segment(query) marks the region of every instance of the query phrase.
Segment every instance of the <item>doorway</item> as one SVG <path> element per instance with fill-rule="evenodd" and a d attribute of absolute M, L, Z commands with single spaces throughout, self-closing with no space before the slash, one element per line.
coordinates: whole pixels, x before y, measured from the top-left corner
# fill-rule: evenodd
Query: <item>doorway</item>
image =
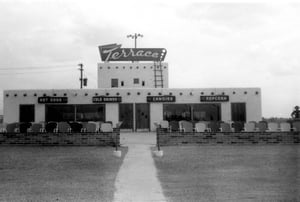
<path fill-rule="evenodd" d="M 147 103 L 138 103 L 136 104 L 135 105 L 135 113 L 136 127 L 136 131 L 149 131 L 150 127 L 150 105 Z"/>
<path fill-rule="evenodd" d="M 123 104 L 119 104 L 119 121 L 121 121 L 123 122 L 120 128 L 121 129 L 127 131 L 133 131 L 133 104 L 129 103 L 130 104 L 126 103 L 127 104 L 121 103 Z"/>

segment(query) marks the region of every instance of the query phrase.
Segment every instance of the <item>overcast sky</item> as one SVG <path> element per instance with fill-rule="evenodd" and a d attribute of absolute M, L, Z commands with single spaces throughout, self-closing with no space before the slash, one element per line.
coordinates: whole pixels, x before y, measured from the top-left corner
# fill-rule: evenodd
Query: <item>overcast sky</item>
<path fill-rule="evenodd" d="M 168 52 L 165 61 L 169 63 L 169 87 L 174 88 L 207 88 L 230 87 L 260 87 L 262 91 L 262 108 L 264 117 L 289 117 L 294 106 L 300 104 L 300 4 L 294 3 L 236 3 L 220 2 L 210 3 L 190 0 L 178 1 L 129 0 L 123 1 L 108 0 L 104 1 L 61 0 L 9 1 L 0 0 L 0 114 L 2 113 L 3 103 L 2 91 L 6 89 L 46 89 L 79 88 L 79 78 L 78 63 L 83 63 L 89 81 L 88 88 L 97 88 L 97 63 L 101 61 L 97 46 L 112 43 L 118 43 L 125 47 L 133 47 L 133 40 L 125 37 L 129 34 L 140 33 L 145 36 L 138 39 L 138 47 L 151 48 L 166 48 Z"/>

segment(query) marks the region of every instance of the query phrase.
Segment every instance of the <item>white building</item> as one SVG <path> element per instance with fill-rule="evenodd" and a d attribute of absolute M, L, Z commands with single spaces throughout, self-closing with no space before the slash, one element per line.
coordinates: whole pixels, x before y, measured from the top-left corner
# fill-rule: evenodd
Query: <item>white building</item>
<path fill-rule="evenodd" d="M 122 63 L 116 61 L 110 62 L 107 60 L 98 64 L 98 89 L 83 89 L 73 90 L 69 89 L 33 90 L 8 90 L 4 91 L 4 123 L 18 122 L 71 121 L 110 121 L 115 124 L 123 120 L 122 129 L 127 130 L 155 130 L 154 123 L 163 120 L 186 120 L 195 122 L 200 121 L 260 121 L 262 116 L 261 113 L 261 92 L 260 88 L 203 88 L 181 89 L 169 88 L 168 81 L 168 64 L 160 61 L 132 62 L 128 58 L 122 59 Z M 121 49 L 127 58 L 130 50 L 132 54 L 143 49 L 127 49 L 124 50 L 119 48 L 119 54 L 111 53 L 117 55 L 122 53 Z M 153 51 L 154 56 L 155 49 L 144 50 L 144 56 L 151 55 L 147 51 Z"/>

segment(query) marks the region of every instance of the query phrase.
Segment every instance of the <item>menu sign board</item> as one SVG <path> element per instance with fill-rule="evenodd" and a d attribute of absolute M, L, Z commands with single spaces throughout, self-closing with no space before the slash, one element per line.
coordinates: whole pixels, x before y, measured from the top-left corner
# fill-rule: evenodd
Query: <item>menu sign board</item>
<path fill-rule="evenodd" d="M 121 48 L 121 45 L 115 44 L 108 44 L 110 45 L 99 46 L 99 50 L 101 58 L 101 60 L 105 62 L 114 61 L 164 61 L 167 52 L 166 49 L 162 48 Z"/>
<path fill-rule="evenodd" d="M 200 101 L 203 102 L 225 102 L 229 101 L 229 96 L 227 95 L 217 95 L 213 96 L 200 96 Z"/>
<path fill-rule="evenodd" d="M 147 96 L 147 102 L 174 102 L 176 101 L 176 97 L 174 96 Z"/>
<path fill-rule="evenodd" d="M 55 103 L 68 103 L 68 98 L 66 97 L 52 97 L 46 96 L 44 97 L 38 97 L 38 103 L 42 104 Z"/>
<path fill-rule="evenodd" d="M 92 98 L 92 102 L 95 103 L 117 103 L 122 102 L 122 98 L 119 96 L 95 96 Z"/>

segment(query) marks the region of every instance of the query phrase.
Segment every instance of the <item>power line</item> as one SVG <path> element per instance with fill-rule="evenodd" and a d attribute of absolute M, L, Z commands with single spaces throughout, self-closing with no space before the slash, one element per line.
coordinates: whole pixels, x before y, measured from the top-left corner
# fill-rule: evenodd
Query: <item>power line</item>
<path fill-rule="evenodd" d="M 21 72 L 8 72 L 0 73 L 0 76 L 5 76 L 20 75 L 25 75 L 38 74 L 42 73 L 57 72 L 70 72 L 74 70 L 54 70 L 50 71 L 52 70 L 48 70 L 46 71 L 37 71 Z"/>
<path fill-rule="evenodd" d="M 27 66 L 11 67 L 0 67 L 0 70 L 23 70 L 21 69 L 26 70 L 36 69 L 49 68 L 69 68 L 73 67 L 73 68 L 77 66 L 78 65 L 42 65 L 40 66 Z"/>

